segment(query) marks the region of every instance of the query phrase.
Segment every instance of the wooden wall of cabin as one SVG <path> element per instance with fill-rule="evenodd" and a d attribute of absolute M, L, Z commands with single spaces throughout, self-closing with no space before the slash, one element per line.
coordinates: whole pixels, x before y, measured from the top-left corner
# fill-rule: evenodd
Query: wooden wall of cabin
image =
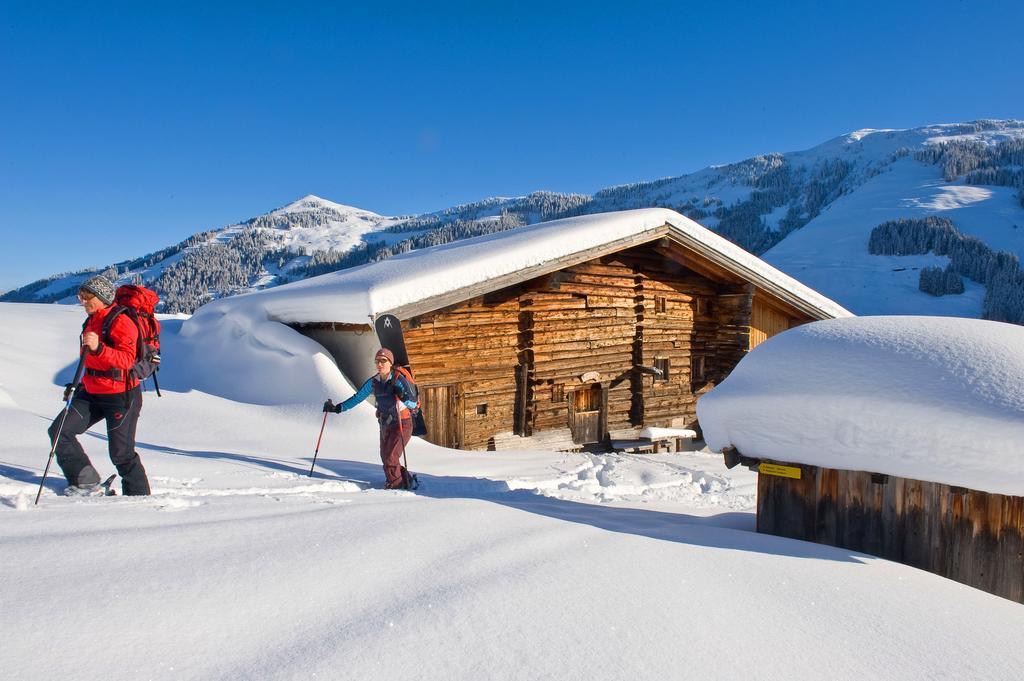
<path fill-rule="evenodd" d="M 515 292 L 485 296 L 404 322 L 403 326 L 407 349 L 420 389 L 432 442 L 464 449 L 487 449 L 489 440 L 495 433 L 511 430 L 516 406 L 516 368 L 519 363 L 519 300 Z M 447 435 L 438 429 L 449 429 Z"/>
<path fill-rule="evenodd" d="M 588 381 L 598 381 L 604 391 L 605 415 L 603 434 L 644 426 L 695 426 L 697 398 L 724 378 L 748 350 L 752 290 L 748 285 L 716 283 L 643 246 L 611 256 L 574 266 L 532 283 L 534 290 L 521 297 L 532 391 L 528 424 L 536 431 L 564 427 L 573 421 L 573 407 L 581 402 L 574 394 L 588 388 Z M 637 367 L 662 369 L 665 375 L 658 377 Z"/>
<path fill-rule="evenodd" d="M 572 427 L 577 418 L 576 407 L 593 408 L 597 401 L 601 416 L 597 439 L 576 437 L 578 442 L 603 440 L 607 431 L 630 427 L 632 422 L 634 346 L 637 314 L 635 297 L 636 275 L 630 265 L 612 257 L 570 267 L 532 282 L 521 298 L 528 377 L 531 393 L 527 402 L 526 433 Z"/>
<path fill-rule="evenodd" d="M 692 427 L 696 424 L 696 399 L 726 376 L 748 350 L 753 290 L 749 285 L 715 282 L 644 246 L 566 268 L 555 273 L 403 322 L 407 347 L 419 383 L 433 443 L 467 449 L 488 449 L 496 433 L 511 432 L 528 436 L 543 431 L 566 429 L 580 423 L 578 409 L 599 409 L 598 441 L 611 433 L 645 426 Z M 665 375 L 658 377 L 643 369 L 663 368 Z"/>
<path fill-rule="evenodd" d="M 776 304 L 766 299 L 764 295 L 759 292 L 754 295 L 751 313 L 750 328 L 749 349 L 752 349 L 769 338 L 790 328 L 811 321 L 811 318 L 792 310 L 784 310 L 781 305 Z"/>
<path fill-rule="evenodd" d="M 787 463 L 783 465 L 802 471 L 799 479 L 770 475 L 762 472 L 758 475 L 757 528 L 759 532 L 826 544 L 875 555 L 923 569 L 1024 604 L 1024 497 L 1007 496 L 900 477 Z"/>
<path fill-rule="evenodd" d="M 696 423 L 696 403 L 699 396 L 710 390 L 731 371 L 747 351 L 752 292 L 748 285 L 716 282 L 699 275 L 652 251 L 634 249 L 628 253 L 628 261 L 636 271 L 637 334 L 636 357 L 638 365 L 662 369 L 664 376 L 642 373 L 636 403 L 639 425 L 664 427 L 694 427 Z"/>

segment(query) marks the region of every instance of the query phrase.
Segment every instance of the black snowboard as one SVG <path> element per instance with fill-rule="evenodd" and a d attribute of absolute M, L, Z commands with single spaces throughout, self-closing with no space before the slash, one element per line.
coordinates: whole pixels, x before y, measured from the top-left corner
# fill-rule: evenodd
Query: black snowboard
<path fill-rule="evenodd" d="M 404 367 L 412 374 L 400 321 L 395 315 L 385 314 L 376 318 L 374 324 L 378 340 L 382 347 L 389 349 L 395 355 L 395 364 Z M 413 436 L 425 436 L 427 432 L 425 421 L 421 410 L 417 410 L 413 417 Z"/>
<path fill-rule="evenodd" d="M 375 330 L 381 346 L 390 350 L 395 355 L 395 364 L 408 368 L 409 361 L 400 321 L 394 315 L 384 314 L 375 319 Z"/>

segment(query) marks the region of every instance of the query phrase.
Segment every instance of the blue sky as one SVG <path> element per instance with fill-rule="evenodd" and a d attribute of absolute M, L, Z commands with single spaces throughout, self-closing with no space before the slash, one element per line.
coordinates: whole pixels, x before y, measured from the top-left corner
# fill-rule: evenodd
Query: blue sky
<path fill-rule="evenodd" d="M 418 213 L 495 195 L 518 195 L 541 189 L 590 193 L 609 185 L 681 174 L 767 152 L 804 149 L 851 130 L 1024 116 L 1024 2 L 833 3 L 424 3 L 230 3 L 28 3 L 0 0 L 0 221 L 6 243 L 0 266 L 0 291 L 61 271 L 104 265 L 161 248 L 203 229 L 221 227 L 268 211 L 309 193 L 387 215 Z"/>

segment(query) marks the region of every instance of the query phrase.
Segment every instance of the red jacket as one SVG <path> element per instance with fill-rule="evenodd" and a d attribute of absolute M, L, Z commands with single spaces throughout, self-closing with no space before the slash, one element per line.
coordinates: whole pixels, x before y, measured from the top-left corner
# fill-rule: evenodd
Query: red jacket
<path fill-rule="evenodd" d="M 115 306 L 109 306 L 89 316 L 82 332 L 92 331 L 100 337 L 100 344 L 95 352 L 85 350 L 85 370 L 82 381 L 86 390 L 92 394 L 105 394 L 122 393 L 137 386 L 139 381 L 128 373 L 128 369 L 136 362 L 138 329 L 133 321 L 123 314 L 116 318 L 110 330 L 110 345 L 106 344 L 102 331 L 103 321 Z M 121 375 L 118 379 L 108 376 L 89 375 L 89 370 L 106 372 L 112 369 L 121 369 Z M 126 376 L 128 380 L 127 387 L 125 381 Z"/>

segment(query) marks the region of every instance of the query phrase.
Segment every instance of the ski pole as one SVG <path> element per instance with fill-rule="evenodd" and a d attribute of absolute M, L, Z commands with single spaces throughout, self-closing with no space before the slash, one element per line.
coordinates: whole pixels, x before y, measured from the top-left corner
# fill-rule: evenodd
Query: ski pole
<path fill-rule="evenodd" d="M 323 433 L 325 428 L 327 417 L 327 413 L 325 410 L 323 422 L 317 442 L 312 463 L 308 477 L 312 476 L 321 442 Z"/>
<path fill-rule="evenodd" d="M 55 454 L 56 447 L 62 434 L 63 426 L 78 384 L 81 378 L 80 373 L 83 367 L 85 354 L 83 348 L 80 357 L 62 414 L 60 424 L 55 438 L 54 438 L 37 494 L 34 505 L 38 505 L 42 490 Z"/>

